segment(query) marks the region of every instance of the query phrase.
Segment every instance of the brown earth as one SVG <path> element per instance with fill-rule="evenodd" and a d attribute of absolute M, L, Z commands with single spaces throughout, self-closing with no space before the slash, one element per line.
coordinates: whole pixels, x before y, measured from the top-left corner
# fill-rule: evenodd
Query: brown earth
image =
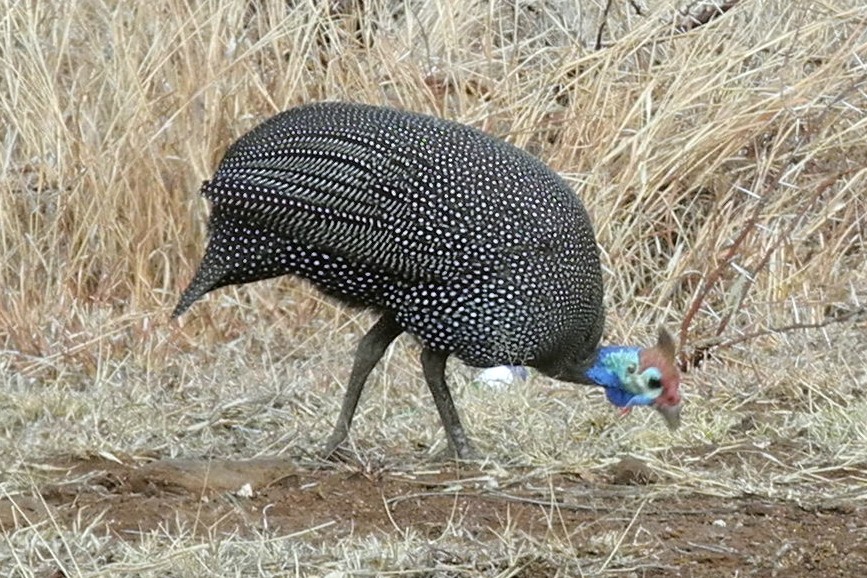
<path fill-rule="evenodd" d="M 63 525 L 97 523 L 121 539 L 134 540 L 141 532 L 190 530 L 204 537 L 232 533 L 296 534 L 314 542 L 352 534 L 395 534 L 409 528 L 434 539 L 457 523 L 477 544 L 495 539 L 506 530 L 546 539 L 553 533 L 571 545 L 577 556 L 606 556 L 613 546 L 599 541 L 599 535 L 625 536 L 619 546 L 637 559 L 638 576 L 712 576 L 716 575 L 859 576 L 867 563 L 867 521 L 863 504 L 834 504 L 807 506 L 755 497 L 722 498 L 672 488 L 639 461 L 629 458 L 600 475 L 511 470 L 506 482 L 473 466 L 433 466 L 425 472 L 372 471 L 345 464 L 300 465 L 295 460 L 275 458 L 243 461 L 165 460 L 135 466 L 102 459 L 57 462 L 33 468 L 39 491 L 32 494 L 12 496 L 0 501 L 0 529 L 6 532 L 52 518 Z M 557 569 L 543 566 L 527 569 L 535 576 L 553 575 Z"/>

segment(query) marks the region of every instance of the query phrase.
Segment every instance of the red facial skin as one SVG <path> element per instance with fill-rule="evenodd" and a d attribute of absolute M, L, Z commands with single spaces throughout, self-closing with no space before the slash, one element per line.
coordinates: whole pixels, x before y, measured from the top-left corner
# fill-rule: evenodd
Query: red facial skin
<path fill-rule="evenodd" d="M 661 373 L 662 392 L 655 402 L 655 405 L 664 406 L 678 406 L 681 402 L 681 398 L 679 393 L 680 379 L 680 375 L 674 360 L 658 347 L 642 349 L 639 358 L 639 373 L 650 367 L 656 367 Z"/>
<path fill-rule="evenodd" d="M 641 350 L 639 357 L 639 373 L 653 366 L 661 373 L 662 392 L 652 405 L 661 413 L 671 429 L 676 429 L 680 422 L 680 409 L 681 399 L 679 391 L 680 383 L 680 377 L 675 358 L 675 347 L 673 339 L 667 331 L 661 329 L 655 346 Z"/>

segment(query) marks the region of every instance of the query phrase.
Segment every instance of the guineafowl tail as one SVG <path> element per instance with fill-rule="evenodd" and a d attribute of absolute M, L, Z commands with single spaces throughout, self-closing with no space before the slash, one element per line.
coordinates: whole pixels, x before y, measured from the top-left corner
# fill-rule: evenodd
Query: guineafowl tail
<path fill-rule="evenodd" d="M 193 279 L 183 294 L 172 314 L 173 318 L 182 314 L 196 301 L 209 292 L 228 285 L 247 283 L 275 277 L 294 271 L 294 261 L 289 258 L 295 248 L 293 242 L 277 231 L 265 229 L 245 218 L 243 210 L 227 211 L 219 204 L 213 207 L 209 226 L 210 236 L 205 254 Z M 207 193 L 211 183 L 206 183 L 202 190 Z"/>
<path fill-rule="evenodd" d="M 193 279 L 183 293 L 171 316 L 174 320 L 186 311 L 190 306 L 207 293 L 227 284 L 224 280 L 227 269 L 224 265 L 220 263 L 210 244 L 208 249 Z"/>

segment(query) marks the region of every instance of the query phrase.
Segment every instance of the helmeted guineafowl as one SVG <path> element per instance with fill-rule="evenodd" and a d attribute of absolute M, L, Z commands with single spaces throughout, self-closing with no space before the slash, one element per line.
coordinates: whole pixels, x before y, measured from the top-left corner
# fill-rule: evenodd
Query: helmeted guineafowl
<path fill-rule="evenodd" d="M 447 357 L 453 354 L 472 366 L 529 365 L 556 379 L 604 386 L 609 400 L 619 407 L 654 405 L 672 428 L 679 424 L 679 380 L 672 338 L 663 330 L 655 347 L 598 347 L 604 323 L 602 275 L 593 229 L 581 201 L 557 174 L 522 150 L 466 125 L 384 107 L 333 102 L 299 106 L 265 121 L 230 147 L 212 180 L 205 183 L 201 191 L 211 204 L 209 245 L 197 273 L 172 314 L 177 317 L 204 294 L 225 285 L 240 284 L 291 273 L 308 279 L 324 292 L 346 303 L 374 308 L 381 318 L 360 341 L 339 418 L 325 448 L 329 455 L 345 440 L 365 381 L 389 345 L 400 333 L 408 332 L 422 343 L 421 364 L 453 451 L 461 459 L 473 454 L 443 376 Z"/>

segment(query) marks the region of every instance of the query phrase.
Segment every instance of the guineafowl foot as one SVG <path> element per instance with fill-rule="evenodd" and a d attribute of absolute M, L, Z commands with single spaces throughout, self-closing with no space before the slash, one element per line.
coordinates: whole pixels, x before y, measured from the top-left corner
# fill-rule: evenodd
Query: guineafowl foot
<path fill-rule="evenodd" d="M 340 444 L 333 447 L 329 442 L 323 450 L 320 455 L 324 459 L 331 462 L 348 463 L 356 463 L 360 460 L 357 454 L 352 450 L 344 445 Z"/>
<path fill-rule="evenodd" d="M 345 447 L 344 443 L 348 436 L 348 427 L 342 425 L 339 420 L 338 423 L 325 444 L 321 453 L 322 457 L 329 459 L 333 459 L 332 456 L 337 453 L 344 453 L 351 452 Z"/>
<path fill-rule="evenodd" d="M 436 453 L 432 458 L 432 462 L 440 464 L 461 463 L 468 463 L 482 461 L 482 456 L 472 446 L 466 445 L 460 453 L 450 446 Z"/>

